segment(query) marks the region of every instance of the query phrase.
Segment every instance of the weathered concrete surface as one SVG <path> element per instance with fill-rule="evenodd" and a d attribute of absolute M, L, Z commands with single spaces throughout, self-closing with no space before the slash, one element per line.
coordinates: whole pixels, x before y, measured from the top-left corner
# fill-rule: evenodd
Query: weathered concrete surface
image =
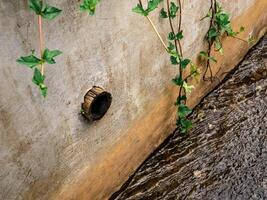
<path fill-rule="evenodd" d="M 96 16 L 91 17 L 78 12 L 78 2 L 73 0 L 56 1 L 50 0 L 49 3 L 56 5 L 64 10 L 62 16 L 52 22 L 45 22 L 46 47 L 53 49 L 61 49 L 65 53 L 59 57 L 56 65 L 47 67 L 46 74 L 49 91 L 47 100 L 40 98 L 37 90 L 31 83 L 31 71 L 15 63 L 17 57 L 28 54 L 31 49 L 38 49 L 36 18 L 27 8 L 26 1 L 2 0 L 0 4 L 0 39 L 1 43 L 0 90 L 0 199 L 104 199 L 117 189 L 146 157 L 170 132 L 173 127 L 175 117 L 173 104 L 177 91 L 169 81 L 178 70 L 170 66 L 169 59 L 145 19 L 134 14 L 130 10 L 137 2 L 133 0 L 127 1 L 110 0 L 101 2 Z M 239 37 L 247 38 L 249 34 L 258 37 L 267 23 L 266 16 L 267 4 L 266 0 L 239 0 L 231 5 L 225 0 L 222 2 L 225 8 L 233 14 L 235 30 L 242 25 L 246 27 L 246 32 Z M 206 47 L 203 39 L 208 27 L 208 22 L 199 22 L 200 18 L 205 15 L 209 7 L 209 0 L 200 4 L 198 0 L 184 2 L 184 21 L 183 25 L 186 37 L 184 43 L 186 56 L 191 57 Z M 93 84 L 103 86 L 113 94 L 113 103 L 109 112 L 101 121 L 89 125 L 79 114 L 82 97 Z M 219 61 L 220 70 L 219 77 L 234 66 L 245 54 L 249 47 L 238 41 L 230 39 L 223 41 L 226 47 L 225 54 Z M 216 83 L 210 84 L 201 82 L 192 95 L 190 106 L 195 105 Z M 168 33 L 167 23 L 159 20 L 156 14 L 152 17 L 162 34 Z M 193 32 L 191 26 L 195 27 Z"/>

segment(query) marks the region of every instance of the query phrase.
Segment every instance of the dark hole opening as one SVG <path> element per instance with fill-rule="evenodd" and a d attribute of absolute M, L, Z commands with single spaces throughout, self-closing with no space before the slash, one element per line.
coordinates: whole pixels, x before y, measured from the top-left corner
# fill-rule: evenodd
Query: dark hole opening
<path fill-rule="evenodd" d="M 111 95 L 109 93 L 105 92 L 103 92 L 103 93 L 96 97 L 96 99 L 92 102 L 91 109 L 91 115 L 93 120 L 98 120 L 102 118 L 105 114 L 109 108 L 111 104 Z"/>

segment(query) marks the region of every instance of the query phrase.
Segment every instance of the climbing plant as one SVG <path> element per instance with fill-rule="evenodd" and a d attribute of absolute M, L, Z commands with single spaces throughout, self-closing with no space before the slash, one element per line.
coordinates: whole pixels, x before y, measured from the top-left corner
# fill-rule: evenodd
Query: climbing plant
<path fill-rule="evenodd" d="M 192 112 L 186 104 L 189 95 L 194 88 L 195 87 L 187 82 L 191 79 L 198 79 L 200 75 L 200 71 L 192 61 L 184 56 L 181 42 L 184 37 L 182 26 L 182 7 L 181 0 L 176 0 L 176 2 L 168 0 L 146 0 L 145 6 L 141 0 L 138 0 L 137 6 L 133 8 L 132 11 L 143 16 L 148 20 L 167 53 L 170 55 L 170 64 L 177 66 L 179 73 L 171 81 L 180 89 L 175 104 L 177 107 L 177 125 L 180 129 L 181 133 L 186 133 L 192 126 L 192 122 L 188 119 L 188 115 Z M 35 12 L 38 17 L 38 22 L 40 57 L 36 57 L 34 49 L 29 56 L 21 56 L 17 61 L 17 62 L 26 66 L 33 70 L 33 75 L 32 82 L 37 85 L 42 96 L 46 97 L 48 88 L 45 84 L 45 76 L 44 74 L 45 64 L 56 64 L 55 57 L 63 53 L 59 50 L 49 50 L 48 48 L 44 48 L 44 41 L 42 27 L 42 19 L 54 20 L 61 12 L 61 10 L 57 8 L 44 3 L 43 0 L 28 0 L 29 8 Z M 221 41 L 224 36 L 232 37 L 248 42 L 236 36 L 245 29 L 242 26 L 238 32 L 233 31 L 230 20 L 230 14 L 224 11 L 223 9 L 216 0 L 211 0 L 211 6 L 207 15 L 202 20 L 209 18 L 210 20 L 210 24 L 209 29 L 205 37 L 208 43 L 208 51 L 200 51 L 200 57 L 206 61 L 206 69 L 203 78 L 205 81 L 207 71 L 210 70 L 211 78 L 213 77 L 210 62 L 218 62 L 211 54 L 211 50 L 214 46 L 215 51 L 223 53 L 223 46 Z M 166 3 L 165 7 L 160 10 L 159 14 L 162 19 L 167 19 L 170 27 L 170 31 L 167 35 L 168 46 L 164 41 L 157 29 L 155 25 L 149 17 L 150 13 L 157 9 L 161 1 Z M 91 15 L 93 15 L 100 0 L 83 0 L 80 6 L 80 10 L 87 12 Z M 178 22 L 175 28 L 174 20 L 178 20 Z"/>
<path fill-rule="evenodd" d="M 38 17 L 38 23 L 39 39 L 40 57 L 37 57 L 34 50 L 32 50 L 31 54 L 26 56 L 21 56 L 18 60 L 17 58 L 17 62 L 28 67 L 29 68 L 33 70 L 33 75 L 32 82 L 37 86 L 38 86 L 40 92 L 43 97 L 46 97 L 47 93 L 47 87 L 45 84 L 45 77 L 44 73 L 45 69 L 45 63 L 50 64 L 56 64 L 55 57 L 61 54 L 62 52 L 58 50 L 49 50 L 48 48 L 44 48 L 44 42 L 42 26 L 42 19 L 45 19 L 52 20 L 58 16 L 61 12 L 61 10 L 57 8 L 44 3 L 42 0 L 29 0 L 28 3 L 29 8 L 35 12 Z"/>
<path fill-rule="evenodd" d="M 80 6 L 80 10 L 83 11 L 87 12 L 91 15 L 94 15 L 96 8 L 97 4 L 101 1 L 99 0 L 84 0 L 82 4 Z"/>
<path fill-rule="evenodd" d="M 179 0 L 177 5 L 175 2 L 169 0 L 165 0 L 166 4 L 166 9 L 162 8 L 160 11 L 160 17 L 164 19 L 168 19 L 170 30 L 167 36 L 168 45 L 166 45 L 156 27 L 152 21 L 149 17 L 149 14 L 156 9 L 163 0 L 150 0 L 146 3 L 146 7 L 144 6 L 142 1 L 139 0 L 137 6 L 133 8 L 133 12 L 137 13 L 145 17 L 149 22 L 152 26 L 167 53 L 168 53 L 170 57 L 170 61 L 172 65 L 178 66 L 179 73 L 171 80 L 175 85 L 179 87 L 179 93 L 175 103 L 177 107 L 177 121 L 176 123 L 179 128 L 181 133 L 185 133 L 192 127 L 192 123 L 187 117 L 191 110 L 186 104 L 188 96 L 194 87 L 195 86 L 187 84 L 190 78 L 197 78 L 200 74 L 198 68 L 194 65 L 190 59 L 184 57 L 183 52 L 181 41 L 184 37 L 183 31 L 181 26 L 182 22 L 182 10 L 181 1 Z M 190 71 L 189 75 L 185 76 L 185 71 L 190 67 Z M 178 24 L 175 28 L 174 21 L 177 17 Z"/>
<path fill-rule="evenodd" d="M 244 31 L 244 27 L 240 27 L 240 30 L 237 32 L 233 31 L 231 24 L 230 18 L 230 14 L 223 10 L 222 6 L 216 1 L 218 0 L 211 0 L 211 5 L 208 14 L 203 18 L 200 20 L 208 19 L 210 20 L 210 24 L 209 29 L 205 37 L 208 43 L 208 50 L 206 51 L 201 51 L 199 55 L 206 63 L 206 68 L 203 77 L 204 80 L 213 79 L 213 75 L 211 67 L 211 62 L 217 63 L 215 62 L 217 62 L 216 58 L 211 55 L 211 51 L 213 47 L 215 49 L 214 50 L 223 54 L 224 49 L 223 48 L 222 42 L 222 38 L 226 36 L 228 37 L 232 37 L 240 40 L 244 42 L 248 42 L 236 36 L 240 33 Z M 208 70 L 209 70 L 210 76 L 208 79 L 206 75 Z"/>

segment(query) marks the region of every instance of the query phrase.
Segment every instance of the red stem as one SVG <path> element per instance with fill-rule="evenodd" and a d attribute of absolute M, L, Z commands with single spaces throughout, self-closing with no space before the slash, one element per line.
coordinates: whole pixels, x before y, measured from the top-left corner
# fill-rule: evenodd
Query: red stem
<path fill-rule="evenodd" d="M 41 15 L 38 15 L 38 23 L 39 39 L 40 55 L 42 59 L 44 48 L 44 41 L 43 36 L 42 23 L 42 19 Z M 44 75 L 44 65 L 42 62 L 41 67 L 41 74 Z"/>

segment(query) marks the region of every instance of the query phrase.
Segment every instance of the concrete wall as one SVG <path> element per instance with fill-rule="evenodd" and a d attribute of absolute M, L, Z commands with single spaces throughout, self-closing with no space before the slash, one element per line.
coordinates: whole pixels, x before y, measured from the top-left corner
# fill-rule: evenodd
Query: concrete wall
<path fill-rule="evenodd" d="M 48 98 L 41 98 L 36 88 L 31 82 L 32 72 L 25 67 L 18 65 L 15 61 L 19 56 L 28 54 L 31 49 L 38 49 L 37 19 L 33 13 L 28 10 L 26 0 L 0 0 L 0 7 L 0 81 L 0 200 L 27 199 L 104 199 L 118 188 L 122 183 L 156 146 L 170 133 L 175 120 L 173 101 L 177 93 L 170 81 L 178 70 L 169 64 L 169 59 L 145 18 L 139 16 L 131 12 L 131 8 L 137 4 L 136 0 L 121 1 L 115 0 L 102 1 L 97 10 L 96 15 L 91 17 L 78 11 L 79 2 L 74 0 L 49 0 L 50 4 L 55 5 L 64 10 L 61 16 L 55 20 L 44 22 L 46 46 L 51 49 L 60 49 L 65 53 L 57 59 L 57 64 L 46 67 L 47 84 L 49 88 Z M 208 21 L 199 21 L 209 10 L 209 1 L 189 0 L 184 2 L 184 17 L 183 26 L 185 38 L 183 42 L 186 57 L 195 57 L 200 50 L 207 48 L 203 38 L 208 28 Z M 240 36 L 246 38 L 250 34 L 257 35 L 266 24 L 266 0 L 236 0 L 233 4 L 226 0 L 222 0 L 225 9 L 232 13 L 234 20 L 239 18 L 234 25 L 236 29 L 243 24 L 248 30 Z M 85 93 L 94 85 L 102 86 L 113 94 L 113 103 L 106 116 L 100 121 L 90 124 L 79 115 L 81 102 Z M 216 84 L 201 83 L 192 95 L 190 105 L 194 105 Z M 235 41 L 237 56 L 227 64 L 233 67 L 249 48 Z M 166 22 L 159 19 L 156 12 L 152 17 L 162 35 L 167 34 L 169 30 Z M 120 167 L 115 165 L 120 157 L 123 162 Z M 259 8 L 245 15 L 249 8 Z M 106 179 L 111 173 L 115 181 Z M 157 115 L 151 115 L 152 110 L 157 110 Z M 250 20 L 245 17 L 255 16 Z M 152 120 L 145 120 L 148 115 Z M 155 129 L 148 128 L 156 125 Z"/>

